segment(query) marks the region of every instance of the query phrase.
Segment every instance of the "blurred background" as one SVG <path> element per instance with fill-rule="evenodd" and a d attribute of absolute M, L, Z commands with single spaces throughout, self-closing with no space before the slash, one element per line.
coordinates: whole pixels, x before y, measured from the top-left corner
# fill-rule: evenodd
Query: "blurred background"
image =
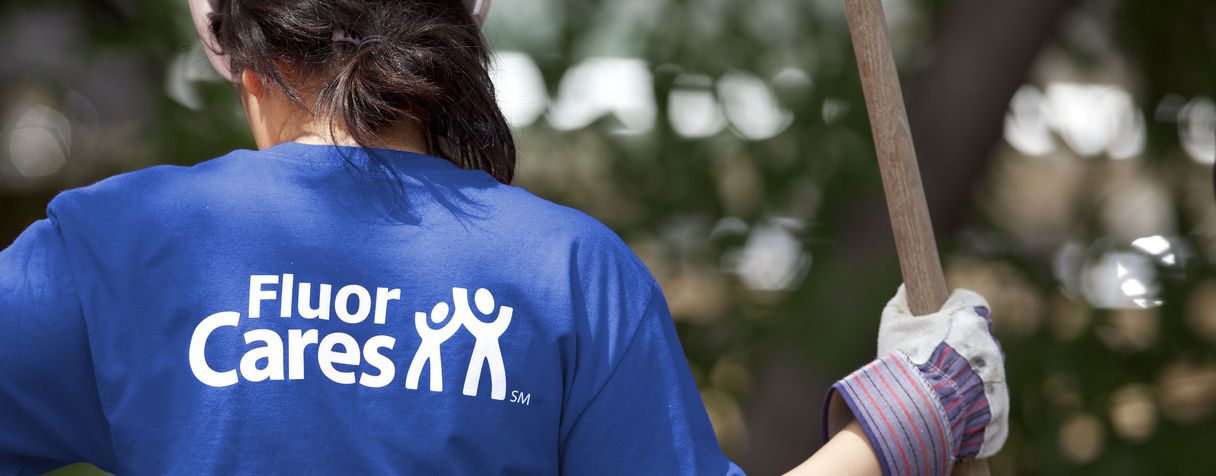
<path fill-rule="evenodd" d="M 1211 185 L 1216 145 L 1216 2 L 1205 0 L 1024 0 L 1000 2 L 906 0 L 885 2 L 928 196 L 950 283 L 983 292 L 993 304 L 996 329 L 1006 351 L 1013 400 L 1010 442 L 991 462 L 993 474 L 1216 474 L 1216 461 L 1205 458 L 1216 443 L 1216 206 Z M 496 0 L 485 31 L 498 54 L 493 77 L 522 149 L 517 183 L 551 200 L 583 209 L 620 233 L 658 277 L 668 297 L 694 373 L 725 452 L 753 475 L 775 474 L 795 466 L 818 447 L 821 401 L 829 383 L 872 358 L 879 312 L 900 281 L 862 95 L 840 0 Z M 43 214 L 54 194 L 112 175 L 161 163 L 190 165 L 251 144 L 233 91 L 210 70 L 193 32 L 185 0 L 8 1 L 0 9 L 0 247 Z M 96 471 L 75 465 L 67 475 Z"/>

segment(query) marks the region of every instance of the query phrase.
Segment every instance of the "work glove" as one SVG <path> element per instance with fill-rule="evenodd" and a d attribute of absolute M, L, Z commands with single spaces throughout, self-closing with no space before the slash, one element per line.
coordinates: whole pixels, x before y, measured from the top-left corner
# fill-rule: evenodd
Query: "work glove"
<path fill-rule="evenodd" d="M 902 285 L 883 311 L 878 340 L 878 359 L 832 385 L 825 408 L 824 435 L 829 438 L 854 419 L 858 421 L 876 453 L 884 475 L 948 475 L 955 461 L 988 457 L 1000 450 L 1007 436 L 1008 420 L 1008 391 L 1005 381 L 1004 358 L 998 342 L 991 334 L 990 308 L 982 296 L 967 290 L 956 290 L 937 313 L 914 317 L 908 308 L 905 289 Z"/>

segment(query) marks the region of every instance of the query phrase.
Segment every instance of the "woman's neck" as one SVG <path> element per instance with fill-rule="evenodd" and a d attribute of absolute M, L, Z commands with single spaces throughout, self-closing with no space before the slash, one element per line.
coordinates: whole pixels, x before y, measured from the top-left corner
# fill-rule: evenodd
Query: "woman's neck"
<path fill-rule="evenodd" d="M 363 146 L 410 152 L 422 154 L 430 154 L 430 148 L 426 137 L 420 129 L 409 124 L 404 123 L 384 131 L 374 140 L 366 144 L 360 144 L 350 135 L 342 130 L 336 130 L 330 135 L 328 125 L 311 124 L 301 128 L 298 134 L 285 134 L 283 142 L 295 142 L 307 144 L 324 145 Z"/>

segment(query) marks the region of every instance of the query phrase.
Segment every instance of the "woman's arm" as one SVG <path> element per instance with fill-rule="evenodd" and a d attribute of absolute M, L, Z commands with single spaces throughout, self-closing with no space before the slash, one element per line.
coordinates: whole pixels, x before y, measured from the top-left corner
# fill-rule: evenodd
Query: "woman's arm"
<path fill-rule="evenodd" d="M 819 450 L 806 461 L 785 474 L 792 476 L 838 475 L 843 476 L 878 476 L 882 474 L 876 455 L 858 423 L 855 420 L 834 436 Z"/>
<path fill-rule="evenodd" d="M 38 474 L 75 461 L 89 461 L 105 468 L 115 468 L 110 435 L 99 398 L 81 306 L 58 225 L 49 219 L 33 223 L 12 245 L 0 251 L 0 474 Z"/>
<path fill-rule="evenodd" d="M 924 316 L 913 316 L 907 309 L 903 287 L 885 309 L 878 339 L 879 358 L 832 385 L 825 406 L 824 438 L 830 438 L 824 448 L 794 470 L 794 474 L 860 474 L 898 476 L 949 474 L 956 461 L 987 457 L 998 451 L 1004 441 L 1007 421 L 1008 398 L 1004 380 L 1004 357 L 991 333 L 988 303 L 979 295 L 962 289 L 955 292 L 939 312 Z"/>

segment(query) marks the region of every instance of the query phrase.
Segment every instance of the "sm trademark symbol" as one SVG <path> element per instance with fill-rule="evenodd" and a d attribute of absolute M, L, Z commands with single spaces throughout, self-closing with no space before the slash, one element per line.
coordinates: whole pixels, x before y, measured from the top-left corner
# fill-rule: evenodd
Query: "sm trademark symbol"
<path fill-rule="evenodd" d="M 510 402 L 513 403 L 528 406 L 530 405 L 531 394 L 523 392 L 516 390 L 512 390 L 511 393 Z"/>

